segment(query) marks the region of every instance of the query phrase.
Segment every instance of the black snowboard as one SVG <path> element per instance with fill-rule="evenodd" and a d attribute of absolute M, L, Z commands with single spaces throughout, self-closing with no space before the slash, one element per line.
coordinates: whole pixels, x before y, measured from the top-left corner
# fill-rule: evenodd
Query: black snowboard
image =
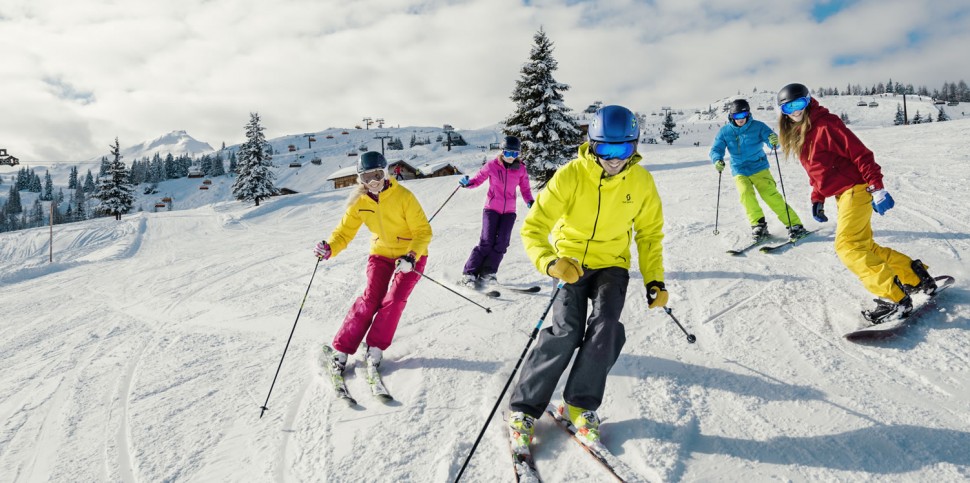
<path fill-rule="evenodd" d="M 937 306 L 936 299 L 944 290 L 953 285 L 955 279 L 951 276 L 940 276 L 935 278 L 937 285 L 937 289 L 931 297 L 916 308 L 905 318 L 893 322 L 889 322 L 882 324 L 873 325 L 845 334 L 844 337 L 848 340 L 854 342 L 862 342 L 892 338 L 896 336 L 909 326 L 915 323 L 919 316 L 928 311 L 929 308 Z"/>

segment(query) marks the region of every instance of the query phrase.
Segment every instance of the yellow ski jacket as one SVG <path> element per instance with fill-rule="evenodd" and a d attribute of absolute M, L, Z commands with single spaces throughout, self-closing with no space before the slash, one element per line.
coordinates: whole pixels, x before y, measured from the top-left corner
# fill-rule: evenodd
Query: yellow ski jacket
<path fill-rule="evenodd" d="M 644 282 L 665 280 L 662 258 L 663 218 L 661 201 L 651 174 L 638 164 L 642 158 L 638 153 L 633 156 L 623 171 L 612 177 L 604 177 L 604 171 L 590 151 L 587 142 L 578 148 L 578 157 L 557 170 L 545 188 L 538 195 L 524 222 L 521 234 L 527 254 L 541 273 L 545 274 L 550 263 L 561 257 L 576 258 L 584 267 L 594 269 L 614 266 L 629 269 L 631 265 L 630 241 L 636 241 L 639 265 Z"/>
<path fill-rule="evenodd" d="M 372 233 L 370 253 L 390 258 L 398 258 L 412 250 L 418 257 L 429 254 L 427 250 L 432 237 L 432 229 L 423 210 L 416 197 L 408 190 L 390 178 L 390 186 L 379 194 L 377 202 L 366 194 L 366 187 L 359 185 L 349 196 L 347 209 L 339 224 L 332 233 L 328 241 L 334 257 L 346 248 L 356 235 L 361 224 L 365 224 Z"/>

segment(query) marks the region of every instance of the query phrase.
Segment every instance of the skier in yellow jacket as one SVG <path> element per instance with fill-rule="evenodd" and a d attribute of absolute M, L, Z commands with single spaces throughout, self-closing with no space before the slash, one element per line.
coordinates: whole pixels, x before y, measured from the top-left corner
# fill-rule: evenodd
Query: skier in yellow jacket
<path fill-rule="evenodd" d="M 607 376 L 625 344 L 625 328 L 619 320 L 626 296 L 631 262 L 630 241 L 636 244 L 640 271 L 644 280 L 649 308 L 660 308 L 667 304 L 662 258 L 663 218 L 661 202 L 651 174 L 638 164 L 642 157 L 636 152 L 639 133 L 638 119 L 629 109 L 611 104 L 597 111 L 588 131 L 589 142 L 579 146 L 578 157 L 559 169 L 540 193 L 524 222 L 521 234 L 528 255 L 539 271 L 566 283 L 555 301 L 552 326 L 541 330 L 535 348 L 530 352 L 511 397 L 509 427 L 514 449 L 527 448 L 532 438 L 534 424 L 549 404 L 560 377 L 576 353 L 563 393 L 563 402 L 557 410 L 575 425 L 586 442 L 593 443 L 599 439 L 599 420 L 595 412 L 602 402 Z"/>
<path fill-rule="evenodd" d="M 348 199 L 348 207 L 338 226 L 334 229 L 328 241 L 319 242 L 313 252 L 320 259 L 326 260 L 342 252 L 355 237 L 362 224 L 371 231 L 371 246 L 366 268 L 367 282 L 364 292 L 353 304 L 333 340 L 331 353 L 340 372 L 344 370 L 349 354 L 354 354 L 361 342 L 365 343 L 366 356 L 375 367 L 380 364 L 384 351 L 389 347 L 410 294 L 419 280 L 427 261 L 428 247 L 432 237 L 432 231 L 421 205 L 413 194 L 387 175 L 387 161 L 381 153 L 371 151 L 361 155 L 356 166 L 360 183 Z"/>

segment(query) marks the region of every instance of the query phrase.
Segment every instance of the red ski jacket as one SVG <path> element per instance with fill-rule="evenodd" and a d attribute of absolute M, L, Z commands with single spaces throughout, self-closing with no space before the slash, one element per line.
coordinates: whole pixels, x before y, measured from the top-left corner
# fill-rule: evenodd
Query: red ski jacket
<path fill-rule="evenodd" d="M 810 179 L 812 188 L 811 199 L 812 203 L 823 202 L 825 198 L 837 195 L 856 185 L 863 184 L 870 186 L 870 191 L 883 189 L 881 167 L 875 162 L 873 153 L 846 126 L 840 118 L 818 103 L 816 99 L 812 98 L 808 110 L 811 127 L 808 131 L 799 158 Z"/>

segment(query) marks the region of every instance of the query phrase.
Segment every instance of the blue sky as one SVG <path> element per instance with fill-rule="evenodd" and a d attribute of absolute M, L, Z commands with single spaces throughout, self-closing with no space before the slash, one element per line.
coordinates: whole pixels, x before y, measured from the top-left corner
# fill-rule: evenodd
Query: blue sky
<path fill-rule="evenodd" d="M 970 4 L 965 0 L 869 0 L 804 2 L 685 0 L 525 0 L 276 0 L 143 0 L 135 3 L 106 0 L 5 0 L 0 6 L 0 104 L 9 115 L 0 116 L 0 145 L 25 161 L 76 160 L 98 155 L 117 136 L 126 146 L 178 129 L 214 146 L 241 142 L 249 112 L 259 111 L 270 136 L 356 125 L 364 117 L 383 118 L 390 124 L 479 128 L 500 122 L 514 109 L 509 97 L 540 25 L 555 44 L 556 79 L 570 86 L 565 102 L 578 110 L 597 100 L 647 112 L 665 104 L 691 109 L 751 88 L 775 89 L 795 80 L 813 86 L 869 85 L 889 78 L 937 89 L 945 82 L 970 78 L 965 62 L 957 60 L 959 46 L 970 45 Z"/>

